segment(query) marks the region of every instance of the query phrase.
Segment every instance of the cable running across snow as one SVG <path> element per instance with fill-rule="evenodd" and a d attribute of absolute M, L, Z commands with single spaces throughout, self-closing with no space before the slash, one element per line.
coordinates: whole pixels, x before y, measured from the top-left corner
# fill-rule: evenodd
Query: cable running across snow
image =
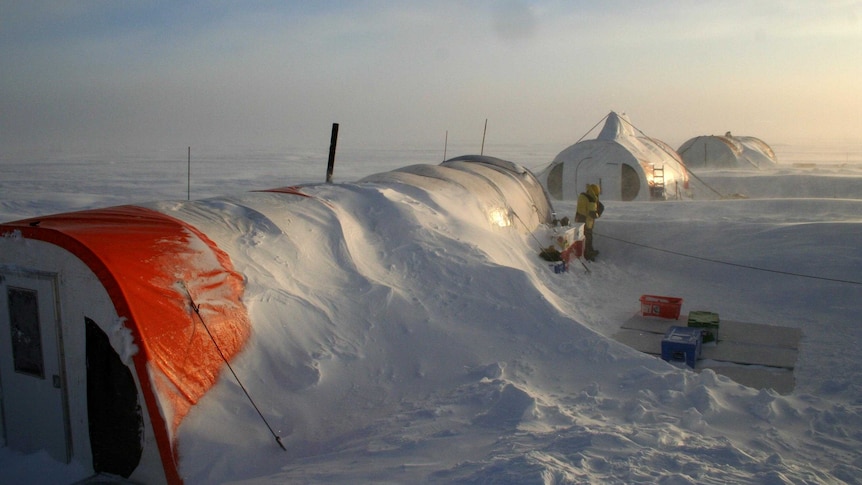
<path fill-rule="evenodd" d="M 655 247 L 640 243 L 636 243 L 593 231 L 595 235 L 603 237 L 627 244 L 657 251 L 712 263 L 738 267 L 753 270 L 772 273 L 826 281 L 847 284 L 862 285 L 860 281 L 847 280 L 817 276 L 778 270 L 757 267 L 743 264 L 724 261 L 714 259 L 691 255 L 676 251 Z"/>

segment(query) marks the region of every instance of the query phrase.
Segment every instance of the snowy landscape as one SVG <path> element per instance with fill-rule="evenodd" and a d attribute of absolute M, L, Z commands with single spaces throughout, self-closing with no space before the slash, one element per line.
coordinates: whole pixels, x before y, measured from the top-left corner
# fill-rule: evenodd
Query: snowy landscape
<path fill-rule="evenodd" d="M 287 450 L 283 452 L 229 373 L 193 408 L 178 430 L 179 471 L 186 483 L 344 483 L 767 483 L 862 483 L 862 326 L 862 146 L 854 142 L 773 143 L 779 167 L 768 171 L 702 171 L 692 181 L 693 201 L 609 202 L 596 225 L 598 260 L 557 275 L 537 254 L 543 234 L 487 226 L 477 212 L 457 198 L 429 197 L 354 182 L 367 176 L 418 163 L 439 164 L 444 149 L 346 148 L 338 151 L 334 184 L 325 184 L 326 150 L 266 149 L 192 150 L 189 165 L 185 148 L 136 154 L 71 154 L 58 150 L 35 158 L 0 158 L 0 221 L 123 204 L 153 204 L 165 208 L 171 203 L 301 184 L 334 206 L 340 232 L 301 231 L 286 235 L 252 223 L 225 242 L 245 257 L 232 263 L 247 278 L 244 301 L 256 323 L 249 344 L 232 365 Z M 697 373 L 632 349 L 611 338 L 638 311 L 643 294 L 683 297 L 682 311 L 710 310 L 724 319 L 802 329 L 802 338 L 791 393 L 747 387 L 707 369 Z M 26 456 L 0 447 L 0 483 L 74 483 L 90 473 L 52 461 L 44 452 Z M 565 146 L 499 145 L 484 147 L 484 154 L 516 162 L 538 173 Z M 574 215 L 575 201 L 553 201 L 558 217 Z M 345 251 L 327 255 L 321 241 L 342 238 Z M 474 146 L 449 146 L 446 158 L 480 151 Z M 234 215 L 228 206 L 208 208 L 227 225 Z M 283 304 L 292 309 L 289 315 L 272 311 Z"/>

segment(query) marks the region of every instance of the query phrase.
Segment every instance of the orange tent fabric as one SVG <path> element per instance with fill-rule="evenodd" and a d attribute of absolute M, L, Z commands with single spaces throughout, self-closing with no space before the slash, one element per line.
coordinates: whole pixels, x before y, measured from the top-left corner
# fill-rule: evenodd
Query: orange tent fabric
<path fill-rule="evenodd" d="M 173 440 L 178 427 L 190 409 L 215 383 L 224 364 L 219 349 L 228 360 L 242 349 L 250 334 L 249 316 L 242 300 L 244 288 L 243 277 L 233 269 L 229 256 L 200 231 L 184 222 L 147 208 L 129 205 L 55 215 L 2 224 L 0 233 L 18 229 L 24 237 L 48 242 L 64 248 L 78 257 L 95 273 L 110 296 L 118 315 L 132 333 L 137 350 L 133 357 L 169 481 L 180 480 L 175 466 L 177 460 Z M 197 305 L 206 328 L 193 310 L 193 302 Z"/>

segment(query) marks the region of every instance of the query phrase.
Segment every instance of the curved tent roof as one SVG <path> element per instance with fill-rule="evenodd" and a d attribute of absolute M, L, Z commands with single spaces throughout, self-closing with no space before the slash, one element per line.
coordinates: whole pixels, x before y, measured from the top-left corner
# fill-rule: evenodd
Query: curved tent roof
<path fill-rule="evenodd" d="M 450 159 L 437 166 L 427 165 L 416 165 L 366 177 L 359 182 L 396 182 L 423 185 L 432 184 L 457 185 L 479 199 L 484 209 L 497 224 L 510 225 L 517 219 L 521 219 L 531 228 L 550 222 L 553 218 L 553 209 L 544 188 L 530 171 L 515 163 L 488 156 L 470 155 Z"/>
<path fill-rule="evenodd" d="M 711 135 L 707 136 L 699 136 L 688 140 L 679 147 L 678 152 L 688 167 L 693 168 L 718 169 L 722 168 L 743 169 L 761 169 L 774 167 L 777 162 L 776 156 L 770 146 L 760 139 L 752 136 L 733 136 L 729 131 L 723 136 Z"/>
<path fill-rule="evenodd" d="M 611 111 L 597 139 L 578 142 L 559 153 L 550 165 L 537 175 L 552 197 L 559 199 L 575 199 L 587 184 L 594 183 L 602 186 L 602 197 L 607 200 L 641 200 L 683 198 L 689 197 L 689 181 L 686 169 L 677 153 L 664 142 L 643 135 L 639 136 L 626 116 Z"/>
<path fill-rule="evenodd" d="M 232 267 L 229 256 L 198 229 L 171 216 L 141 206 L 122 206 L 29 219 L 0 225 L 5 256 L 0 263 L 14 264 L 41 272 L 55 274 L 70 282 L 79 277 L 64 270 L 64 258 L 74 258 L 84 263 L 110 298 L 121 327 L 129 332 L 132 341 L 114 351 L 120 355 L 130 355 L 156 442 L 160 443 L 159 452 L 162 463 L 173 463 L 172 436 L 189 410 L 215 382 L 224 362 L 205 332 L 198 330 L 191 311 L 191 297 L 203 302 L 207 309 L 209 328 L 224 357 L 231 358 L 242 348 L 249 334 L 249 321 L 242 301 L 242 277 Z M 72 287 L 69 302 L 83 298 L 93 289 Z M 61 249 L 68 256 L 49 254 L 57 250 L 40 245 L 24 245 L 27 240 L 40 241 Z M 169 481 L 178 479 L 177 471 L 166 465 L 165 475 Z M 63 352 L 72 363 L 80 349 L 66 348 Z M 109 336 L 117 328 L 104 328 Z M 62 334 L 74 334 L 74 329 L 68 329 Z M 48 267 L 38 267 L 47 262 L 53 264 Z M 89 313 L 94 308 L 83 308 Z"/>
<path fill-rule="evenodd" d="M 233 265 L 236 256 L 266 264 L 299 265 L 296 261 L 315 258 L 325 271 L 341 271 L 335 261 L 352 233 L 345 232 L 343 219 L 350 207 L 339 207 L 337 200 L 361 200 L 369 207 L 379 207 L 388 194 L 412 194 L 411 204 L 392 204 L 393 223 L 405 228 L 410 211 L 440 210 L 433 205 L 458 201 L 458 211 L 448 213 L 465 224 L 477 224 L 477 219 L 463 214 L 484 214 L 489 228 L 510 226 L 526 233 L 552 220 L 551 204 L 536 178 L 521 166 L 495 158 L 471 156 L 449 160 L 440 165 L 418 165 L 370 176 L 354 184 L 323 184 L 277 189 L 198 201 L 163 202 L 60 214 L 0 224 L 0 285 L 19 277 L 23 287 L 31 280 L 50 278 L 59 313 L 41 335 L 61 335 L 62 359 L 52 392 L 97 399 L 89 391 L 90 372 L 87 365 L 94 356 L 82 329 L 85 320 L 94 323 L 110 343 L 109 353 L 116 353 L 120 371 L 133 376 L 131 407 L 143 415 L 144 428 L 133 457 L 120 457 L 122 472 L 103 461 L 101 470 L 143 482 L 180 482 L 177 430 L 193 406 L 212 388 L 227 363 L 244 351 L 257 323 L 244 303 L 248 275 Z M 67 450 L 61 440 L 58 460 L 76 461 L 86 469 L 98 462 L 92 423 L 100 418 L 67 397 L 55 412 L 66 416 Z M 264 233 L 287 240 L 298 230 L 318 232 L 320 244 L 290 252 L 248 256 L 258 247 L 247 239 Z M 4 379 L 5 392 L 0 395 L 9 409 L 17 399 L 25 406 L 39 397 L 10 389 L 13 383 Z M 7 436 L 6 446 L 17 446 L 15 430 L 0 428 Z M 282 280 L 263 283 L 273 291 L 281 291 Z M 10 314 L 4 309 L 0 311 L 0 327 L 11 324 L 3 319 Z M 49 447 L 39 441 L 26 444 L 43 450 Z M 291 314 L 283 308 L 276 314 Z M 294 345 L 288 340 L 277 345 Z"/>

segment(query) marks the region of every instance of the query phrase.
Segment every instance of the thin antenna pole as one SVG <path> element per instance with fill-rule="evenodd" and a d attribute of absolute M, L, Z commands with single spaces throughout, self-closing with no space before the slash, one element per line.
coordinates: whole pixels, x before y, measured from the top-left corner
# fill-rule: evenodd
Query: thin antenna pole
<path fill-rule="evenodd" d="M 189 145 L 188 149 L 187 170 L 187 200 L 190 200 L 190 156 L 191 148 Z"/>
<path fill-rule="evenodd" d="M 443 160 L 444 162 L 447 158 L 448 138 L 448 131 L 447 129 L 445 133 L 444 146 L 444 153 Z"/>
<path fill-rule="evenodd" d="M 487 125 L 488 119 L 486 118 L 484 126 L 482 141 L 480 153 L 480 155 L 483 155 L 484 150 L 485 138 L 487 130 Z"/>

